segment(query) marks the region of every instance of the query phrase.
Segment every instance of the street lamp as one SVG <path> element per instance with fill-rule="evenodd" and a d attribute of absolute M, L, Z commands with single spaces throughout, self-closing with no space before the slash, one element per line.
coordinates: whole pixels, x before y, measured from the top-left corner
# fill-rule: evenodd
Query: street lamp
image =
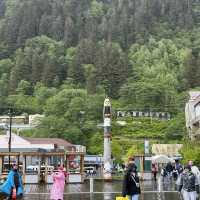
<path fill-rule="evenodd" d="M 12 113 L 10 108 L 8 115 L 9 115 L 9 139 L 8 143 L 9 157 L 9 171 L 11 169 L 10 160 L 11 146 L 12 132 Z"/>

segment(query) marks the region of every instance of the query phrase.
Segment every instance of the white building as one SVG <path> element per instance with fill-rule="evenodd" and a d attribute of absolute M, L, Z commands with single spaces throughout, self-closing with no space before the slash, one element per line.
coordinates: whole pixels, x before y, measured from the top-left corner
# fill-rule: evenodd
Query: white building
<path fill-rule="evenodd" d="M 22 137 L 12 133 L 11 144 L 11 152 L 9 152 L 8 145 L 9 138 L 9 134 L 0 135 L 0 179 L 7 175 L 10 164 L 14 163 L 18 164 L 19 168 L 23 175 L 23 183 L 38 183 L 42 181 L 48 183 L 52 183 L 52 178 L 51 173 L 53 168 L 55 170 L 57 165 L 63 165 L 69 173 L 68 182 L 71 183 L 80 183 L 84 181 L 84 156 L 86 152 L 85 146 L 72 144 L 67 141 L 63 139 L 57 138 L 34 138 Z"/>
<path fill-rule="evenodd" d="M 186 104 L 185 109 L 186 127 L 188 131 L 189 135 L 189 137 L 193 140 L 200 138 L 200 91 L 191 91 L 190 93 L 189 91 L 190 98 L 188 102 Z"/>

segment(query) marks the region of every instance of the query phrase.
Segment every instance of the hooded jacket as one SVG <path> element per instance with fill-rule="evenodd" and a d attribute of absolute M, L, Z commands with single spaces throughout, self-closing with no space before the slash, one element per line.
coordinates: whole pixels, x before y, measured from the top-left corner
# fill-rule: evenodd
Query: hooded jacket
<path fill-rule="evenodd" d="M 21 176 L 18 171 L 14 172 L 16 171 L 11 170 L 8 175 L 7 178 L 7 179 L 3 185 L 1 186 L 0 187 L 0 192 L 5 193 L 3 194 L 10 195 L 11 193 L 11 189 L 15 187 L 14 178 L 15 173 L 19 174 L 18 175 L 19 180 L 18 185 L 19 183 L 17 191 L 17 196 L 19 196 L 23 194 L 23 189 Z"/>

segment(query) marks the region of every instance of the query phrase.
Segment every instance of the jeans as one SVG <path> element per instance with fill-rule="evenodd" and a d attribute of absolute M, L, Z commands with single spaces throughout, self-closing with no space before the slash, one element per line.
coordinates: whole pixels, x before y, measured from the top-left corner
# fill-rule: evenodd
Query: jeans
<path fill-rule="evenodd" d="M 139 196 L 140 195 L 136 194 L 132 196 L 129 196 L 129 200 L 139 200 Z"/>

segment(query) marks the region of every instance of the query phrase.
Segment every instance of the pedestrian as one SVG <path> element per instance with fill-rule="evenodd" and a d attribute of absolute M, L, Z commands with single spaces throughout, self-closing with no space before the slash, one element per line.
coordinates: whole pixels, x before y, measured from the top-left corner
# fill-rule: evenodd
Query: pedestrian
<path fill-rule="evenodd" d="M 198 168 L 198 167 L 193 164 L 193 161 L 190 160 L 188 163 L 191 167 L 191 171 L 195 174 L 195 177 L 196 175 L 200 184 L 200 172 Z"/>
<path fill-rule="evenodd" d="M 172 175 L 173 170 L 173 166 L 172 166 L 171 162 L 168 162 L 166 166 L 166 171 L 168 176 L 171 177 Z"/>
<path fill-rule="evenodd" d="M 178 183 L 178 191 L 181 192 L 182 192 L 183 198 L 185 200 L 196 200 L 197 198 L 197 194 L 199 194 L 199 184 L 197 180 L 197 178 L 191 170 L 191 166 L 189 165 L 187 165 L 184 170 L 182 174 L 180 175 L 180 179 Z"/>
<path fill-rule="evenodd" d="M 175 160 L 175 167 L 174 165 L 175 169 L 176 170 L 177 170 L 179 176 L 183 171 L 183 166 L 180 164 L 179 160 Z"/>
<path fill-rule="evenodd" d="M 157 179 L 158 167 L 157 163 L 152 163 L 152 165 L 151 169 L 154 179 L 155 182 Z"/>
<path fill-rule="evenodd" d="M 18 171 L 18 166 L 15 164 L 14 164 L 7 177 L 7 179 L 4 184 L 0 187 L 0 192 L 1 192 L 7 196 L 9 200 L 16 199 L 23 196 L 23 190 L 22 179 L 20 173 Z"/>
<path fill-rule="evenodd" d="M 173 166 L 173 177 L 175 181 L 176 181 L 183 170 L 183 168 L 181 164 L 180 165 L 179 160 L 175 160 L 175 162 Z"/>
<path fill-rule="evenodd" d="M 139 178 L 137 174 L 137 172 L 135 168 L 129 168 L 126 173 L 124 177 L 123 184 L 122 196 L 125 197 L 126 195 L 129 196 L 129 200 L 138 200 L 139 198 L 139 196 L 141 192 L 140 187 L 140 183 Z"/>
<path fill-rule="evenodd" d="M 65 175 L 63 171 L 63 167 L 59 167 L 58 170 L 59 171 L 52 174 L 53 178 L 53 183 L 50 194 L 50 199 L 53 200 L 63 200 L 64 191 L 65 181 Z"/>

